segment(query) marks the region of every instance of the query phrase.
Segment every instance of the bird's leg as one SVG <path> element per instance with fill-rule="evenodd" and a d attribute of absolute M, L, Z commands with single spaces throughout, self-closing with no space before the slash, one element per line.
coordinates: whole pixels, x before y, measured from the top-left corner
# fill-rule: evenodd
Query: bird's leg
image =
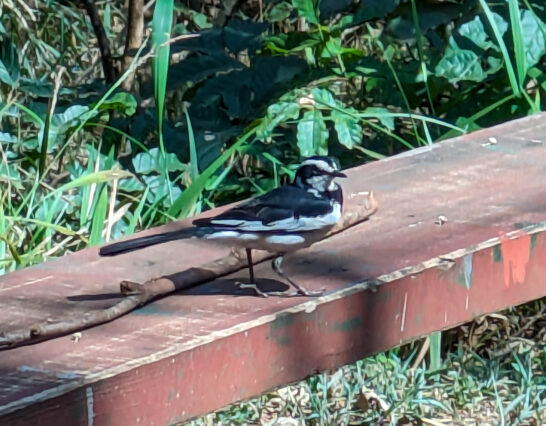
<path fill-rule="evenodd" d="M 249 274 L 250 282 L 246 283 L 236 282 L 236 285 L 240 288 L 244 289 L 249 288 L 253 289 L 257 295 L 264 297 L 268 297 L 268 294 L 260 290 L 255 282 L 254 277 L 253 265 L 252 258 L 251 249 L 247 248 L 246 249 L 247 261 L 249 270 Z"/>
<path fill-rule="evenodd" d="M 246 248 L 247 262 L 249 270 L 249 273 L 250 283 L 255 283 L 254 276 L 253 265 L 251 249 L 250 248 Z"/>
<path fill-rule="evenodd" d="M 283 272 L 281 268 L 282 262 L 285 254 L 280 254 L 274 258 L 272 262 L 272 268 L 279 276 L 285 280 L 298 291 L 290 293 L 282 292 L 268 292 L 269 295 L 272 295 L 288 297 L 298 296 L 302 295 L 307 296 L 321 296 L 325 291 L 311 291 L 299 285 L 293 281 L 287 276 Z"/>

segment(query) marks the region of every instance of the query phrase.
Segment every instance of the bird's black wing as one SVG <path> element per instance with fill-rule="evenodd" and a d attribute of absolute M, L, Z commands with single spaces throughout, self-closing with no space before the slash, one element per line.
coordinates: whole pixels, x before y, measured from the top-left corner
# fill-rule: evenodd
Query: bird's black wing
<path fill-rule="evenodd" d="M 194 220 L 194 225 L 201 227 L 213 227 L 256 232 L 287 231 L 291 232 L 304 231 L 322 228 L 326 222 L 333 221 L 332 225 L 338 218 L 331 216 L 340 213 L 340 209 L 336 212 L 329 198 L 317 197 L 305 189 L 292 185 L 287 185 L 245 202 L 222 213 L 212 218 Z"/>

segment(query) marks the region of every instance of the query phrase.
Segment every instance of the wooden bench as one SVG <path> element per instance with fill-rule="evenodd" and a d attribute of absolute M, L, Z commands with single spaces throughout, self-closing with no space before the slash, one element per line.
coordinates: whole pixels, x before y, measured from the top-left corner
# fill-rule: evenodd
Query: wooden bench
<path fill-rule="evenodd" d="M 370 220 L 285 259 L 284 271 L 309 289 L 327 288 L 324 296 L 317 298 L 258 298 L 234 287 L 234 279 L 247 277 L 247 270 L 156 301 L 112 322 L 83 331 L 79 339 L 67 336 L 0 352 L 0 424 L 5 425 L 168 425 L 202 414 L 325 369 L 329 369 L 479 316 L 546 295 L 546 115 L 539 114 L 352 169 L 344 186 L 345 194 L 372 189 L 379 202 L 379 210 Z M 226 254 L 226 249 L 203 242 L 178 241 L 113 258 L 98 258 L 96 247 L 0 277 L 0 333 L 33 321 L 55 321 L 66 315 L 83 315 L 119 302 L 119 281 L 125 279 L 142 282 L 157 276 L 172 274 Z M 255 268 L 265 288 L 280 287 L 266 262 Z M 375 279 L 381 282 L 373 292 L 368 288 Z M 171 224 L 162 228 L 171 229 L 181 224 Z"/>

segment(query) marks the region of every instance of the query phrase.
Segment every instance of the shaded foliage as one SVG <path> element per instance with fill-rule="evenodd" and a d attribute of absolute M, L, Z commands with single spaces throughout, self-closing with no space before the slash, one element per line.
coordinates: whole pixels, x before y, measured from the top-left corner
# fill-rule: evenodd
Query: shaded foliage
<path fill-rule="evenodd" d="M 113 85 L 105 84 L 102 74 L 102 61 L 93 27 L 76 2 L 37 1 L 33 10 L 18 0 L 3 4 L 0 25 L 0 95 L 2 159 L 0 179 L 9 183 L 10 196 L 3 199 L 5 213 L 15 221 L 36 216 L 81 232 L 71 240 L 75 247 L 88 243 L 84 236 L 93 232 L 94 242 L 239 198 L 269 190 L 288 177 L 301 156 L 329 153 L 339 156 L 346 167 L 544 109 L 546 6 L 538 0 L 493 3 L 482 0 L 445 1 L 403 0 L 320 1 L 308 0 L 218 3 L 213 1 L 173 2 L 159 2 L 152 15 L 145 17 L 153 35 L 134 60 L 135 78 L 128 91 L 122 90 L 124 33 L 126 14 L 122 1 L 110 0 L 98 8 L 120 80 Z M 36 224 L 24 226 L 41 230 L 31 238 L 23 231 L 12 236 L 23 248 L 43 243 L 53 249 L 52 238 L 61 238 L 59 229 Z M 40 203 L 56 185 L 94 175 L 56 200 Z M 105 221 L 92 220 L 94 210 L 108 213 Z M 163 43 L 172 18 L 172 44 Z M 125 169 L 133 173 L 119 178 L 115 169 Z M 45 164 L 40 180 L 34 179 L 40 164 Z M 148 60 L 160 51 L 163 59 Z M 199 37 L 178 38 L 191 33 Z M 101 172 L 111 173 L 106 180 Z"/>

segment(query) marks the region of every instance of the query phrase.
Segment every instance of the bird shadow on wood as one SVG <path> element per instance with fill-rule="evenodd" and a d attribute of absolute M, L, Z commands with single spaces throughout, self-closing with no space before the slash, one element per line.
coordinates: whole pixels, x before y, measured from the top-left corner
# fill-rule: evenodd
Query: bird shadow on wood
<path fill-rule="evenodd" d="M 77 302 L 91 301 L 95 301 L 115 299 L 119 299 L 123 297 L 119 292 L 117 293 L 110 292 L 108 293 L 86 294 L 82 294 L 71 296 L 66 297 L 67 300 Z"/>

